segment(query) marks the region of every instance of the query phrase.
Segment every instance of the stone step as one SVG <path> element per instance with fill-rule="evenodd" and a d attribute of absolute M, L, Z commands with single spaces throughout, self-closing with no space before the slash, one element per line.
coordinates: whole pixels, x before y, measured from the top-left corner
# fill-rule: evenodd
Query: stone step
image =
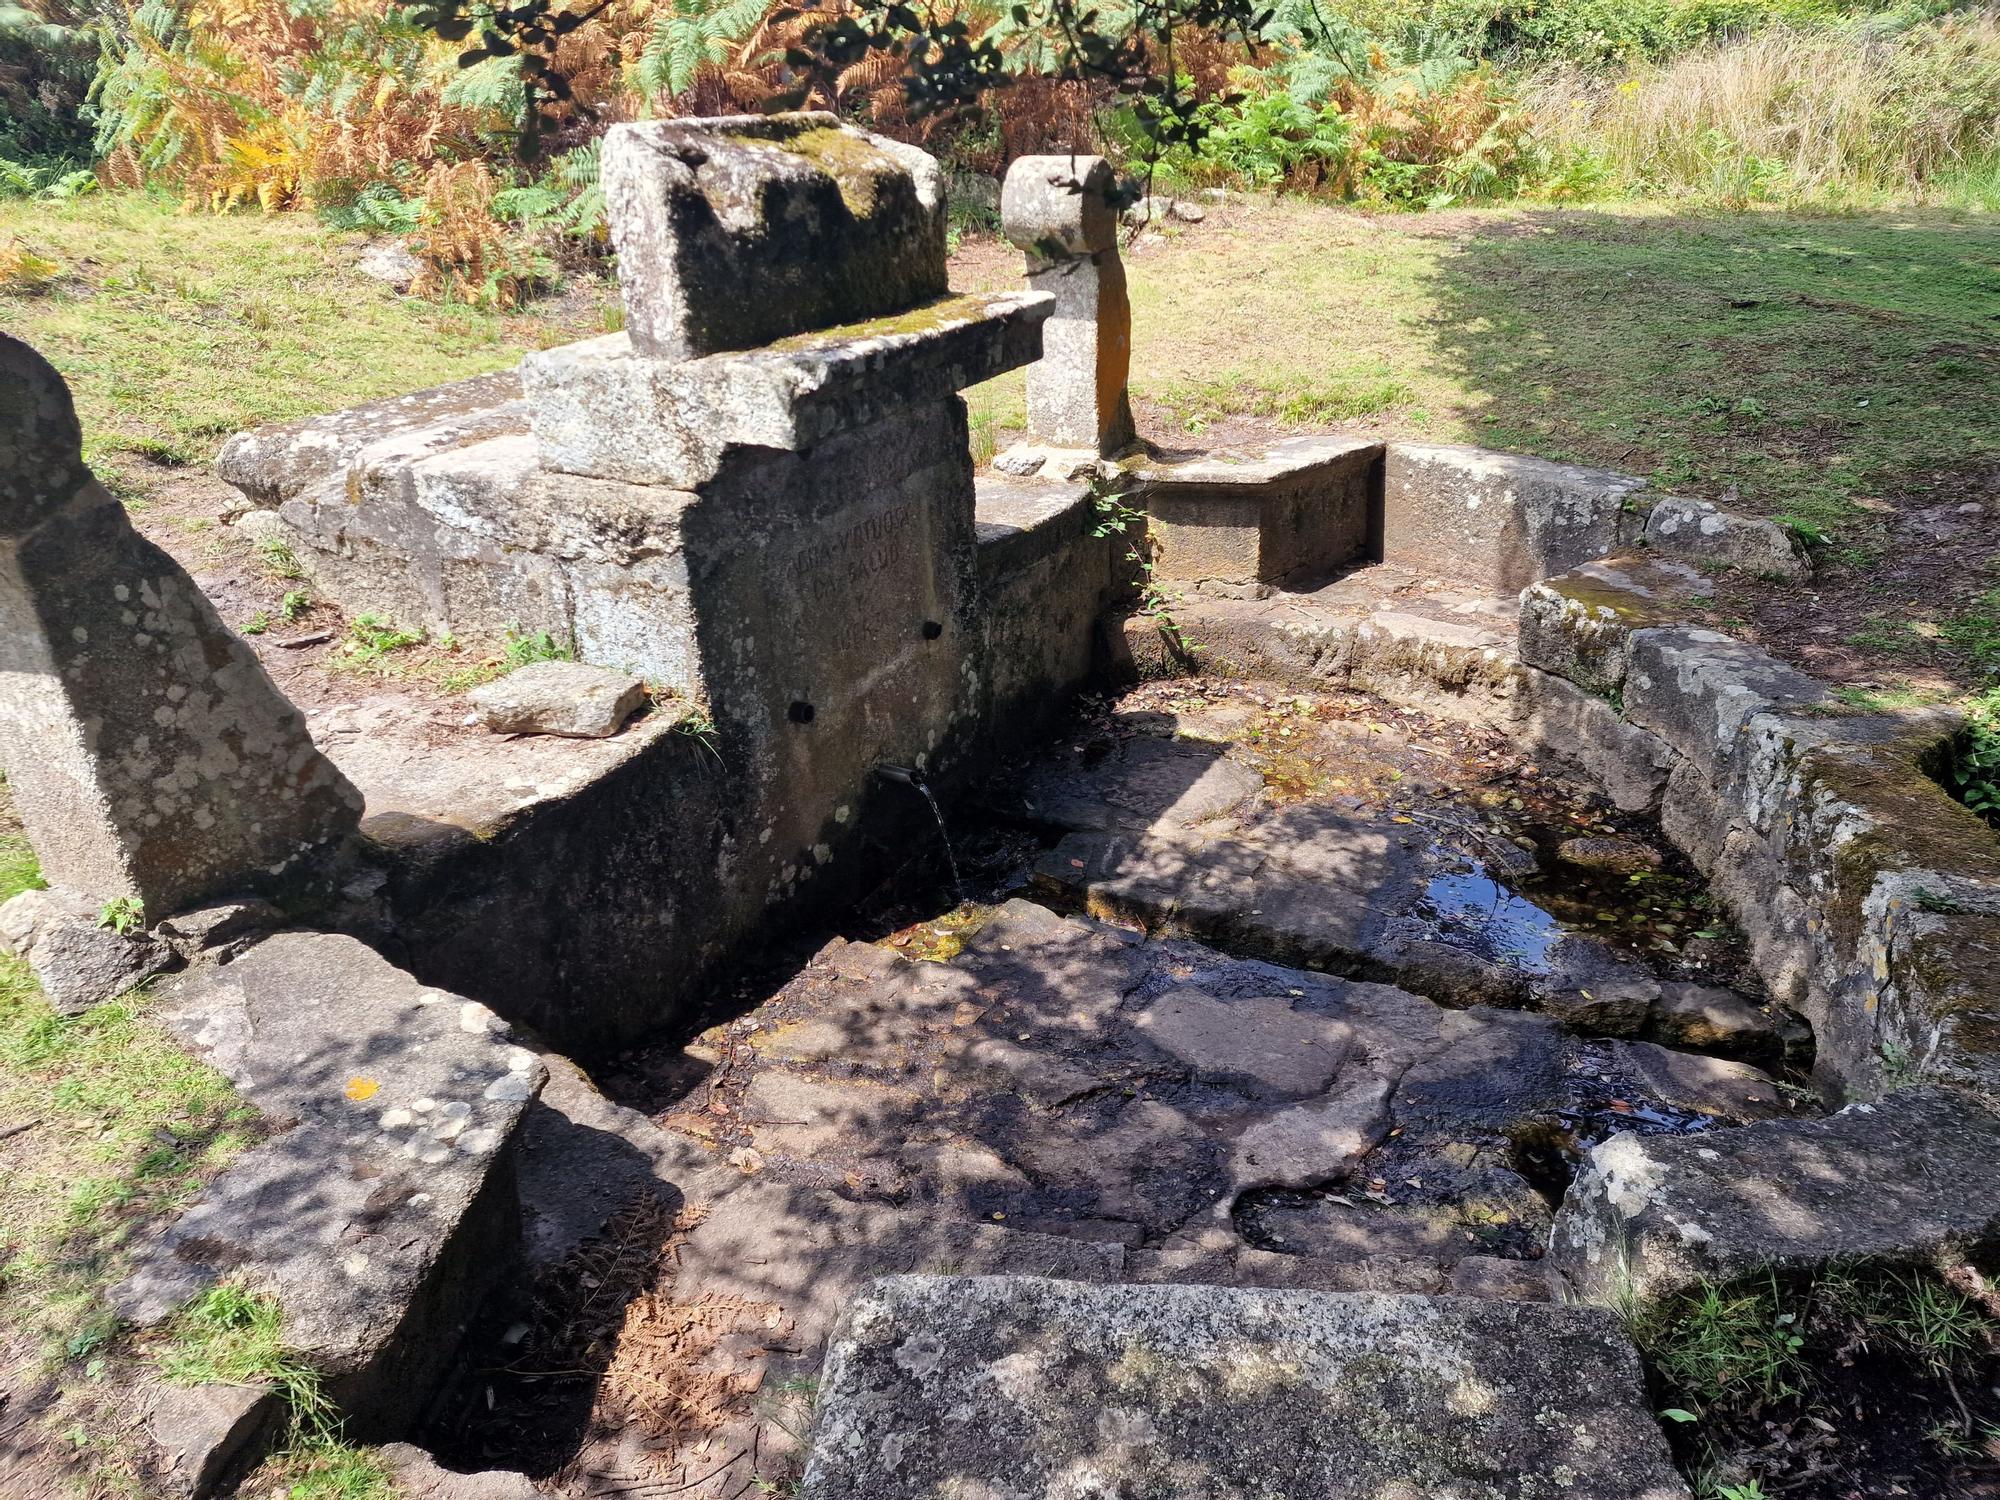
<path fill-rule="evenodd" d="M 164 986 L 154 1014 L 197 1055 L 224 1074 L 275 1132 L 236 1160 L 141 1255 L 110 1299 L 124 1317 L 141 1326 L 159 1325 L 201 1290 L 226 1280 L 274 1298 L 283 1311 L 285 1343 L 327 1376 L 328 1392 L 359 1438 L 396 1436 L 434 1386 L 471 1315 L 508 1266 L 519 1213 L 510 1143 L 546 1073 L 534 1054 L 507 1041 L 503 1023 L 483 1005 L 425 986 L 350 937 L 286 932 L 267 938 L 225 966 L 199 968 Z"/>
<path fill-rule="evenodd" d="M 1687 1500 L 1646 1399 L 1637 1356 L 1608 1312 L 1507 1301 L 1176 1286 L 1097 1286 L 1019 1277 L 896 1276 L 873 1283 L 845 1314 L 828 1354 L 801 1500 L 916 1500 L 944 1494 L 1116 1494 L 1124 1500 L 1174 1500 L 1193 1495 L 1255 1495 L 1270 1500 L 1512 1500 L 1533 1493 L 1583 1500 Z"/>

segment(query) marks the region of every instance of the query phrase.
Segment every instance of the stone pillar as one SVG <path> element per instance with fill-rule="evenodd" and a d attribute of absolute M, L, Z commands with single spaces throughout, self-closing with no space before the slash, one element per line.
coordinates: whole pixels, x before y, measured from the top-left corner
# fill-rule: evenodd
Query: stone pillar
<path fill-rule="evenodd" d="M 756 889 L 759 906 L 824 866 L 855 829 L 876 766 L 934 764 L 968 725 L 980 699 L 973 473 L 962 388 L 1036 359 L 1051 298 L 1036 293 L 945 296 L 943 175 L 928 155 L 811 113 L 745 119 L 690 119 L 615 126 L 606 136 L 604 178 L 631 332 L 529 355 L 521 374 L 540 464 L 578 487 L 615 480 L 654 518 L 649 543 L 681 580 L 654 620 L 655 659 L 676 691 L 709 704 L 724 758 L 747 773 L 725 884 Z"/>
<path fill-rule="evenodd" d="M 312 744 L 299 713 L 272 683 L 248 645 L 222 621 L 180 565 L 134 531 L 121 505 L 93 478 L 82 460 L 80 428 L 68 389 L 57 372 L 25 343 L 0 334 L 0 755 L 22 820 L 50 882 L 99 899 L 136 898 L 153 921 L 219 895 L 273 890 L 298 878 L 356 826 L 361 798 Z"/>
<path fill-rule="evenodd" d="M 1132 444 L 1135 434 L 1127 395 L 1132 317 L 1117 243 L 1118 213 L 1110 197 L 1115 175 L 1108 162 L 1097 156 L 1053 155 L 1018 158 L 1009 169 L 1003 185 L 1001 212 L 1004 233 L 1026 255 L 1029 287 L 1054 295 L 1056 307 L 1044 329 L 1044 355 L 1027 374 L 1027 415 L 1030 440 L 1055 447 L 1090 450 L 1108 456 Z"/>

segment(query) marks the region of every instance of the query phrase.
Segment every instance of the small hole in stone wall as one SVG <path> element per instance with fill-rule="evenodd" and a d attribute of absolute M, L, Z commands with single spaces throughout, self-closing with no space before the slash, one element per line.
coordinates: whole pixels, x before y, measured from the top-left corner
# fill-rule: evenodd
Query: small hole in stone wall
<path fill-rule="evenodd" d="M 809 702 L 799 700 L 791 703 L 787 712 L 788 719 L 793 723 L 801 725 L 809 724 L 814 720 L 816 711 Z"/>
<path fill-rule="evenodd" d="M 923 639 L 927 641 L 934 641 L 940 638 L 943 633 L 943 627 L 941 623 L 934 621 L 925 621 L 921 630 Z"/>

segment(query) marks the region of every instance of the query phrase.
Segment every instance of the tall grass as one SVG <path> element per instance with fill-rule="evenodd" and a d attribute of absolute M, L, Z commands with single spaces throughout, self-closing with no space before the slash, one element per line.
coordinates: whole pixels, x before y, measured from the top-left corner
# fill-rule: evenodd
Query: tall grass
<path fill-rule="evenodd" d="M 1711 43 L 1619 79 L 1570 67 L 1540 74 L 1525 98 L 1540 141 L 1557 156 L 1594 160 L 1612 182 L 1639 193 L 1694 196 L 1729 202 L 1967 202 L 1988 207 L 2000 192 L 2000 12 L 1988 10 L 1951 16 L 1896 32 L 1775 28 L 1739 40 Z"/>

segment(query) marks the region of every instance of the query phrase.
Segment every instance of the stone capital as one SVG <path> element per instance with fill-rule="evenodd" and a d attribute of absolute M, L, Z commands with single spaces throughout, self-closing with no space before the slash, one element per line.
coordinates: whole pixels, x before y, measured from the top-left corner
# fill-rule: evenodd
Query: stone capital
<path fill-rule="evenodd" d="M 1045 155 L 1021 157 L 1010 166 L 1003 184 L 1001 212 L 1003 230 L 1010 241 L 1036 261 L 1053 262 L 1093 255 L 1116 248 L 1119 215 L 1111 200 L 1116 174 L 1104 158 L 1092 155 Z"/>

